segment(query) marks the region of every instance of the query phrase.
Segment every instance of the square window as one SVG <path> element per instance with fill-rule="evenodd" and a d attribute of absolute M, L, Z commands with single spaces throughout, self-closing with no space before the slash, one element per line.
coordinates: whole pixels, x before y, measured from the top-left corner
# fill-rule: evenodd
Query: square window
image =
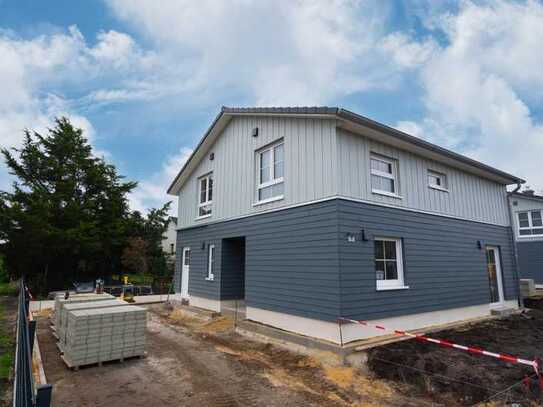
<path fill-rule="evenodd" d="M 446 174 L 440 173 L 436 171 L 430 170 L 428 170 L 428 186 L 432 188 L 443 190 L 447 190 L 447 178 Z"/>
<path fill-rule="evenodd" d="M 397 162 L 393 159 L 374 154 L 371 154 L 370 159 L 371 186 L 373 193 L 381 193 L 393 195 L 397 195 Z"/>

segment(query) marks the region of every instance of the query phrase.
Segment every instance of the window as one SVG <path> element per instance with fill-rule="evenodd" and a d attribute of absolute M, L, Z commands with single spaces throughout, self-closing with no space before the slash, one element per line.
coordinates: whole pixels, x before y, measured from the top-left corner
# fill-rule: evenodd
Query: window
<path fill-rule="evenodd" d="M 284 194 L 284 142 L 279 143 L 258 152 L 257 158 L 258 160 L 258 202 L 264 202 L 274 200 L 282 199 Z"/>
<path fill-rule="evenodd" d="M 187 248 L 184 251 L 184 265 L 186 266 L 190 266 L 191 256 L 191 250 Z"/>
<path fill-rule="evenodd" d="M 376 279 L 377 283 L 377 289 L 380 290 L 406 288 L 404 284 L 402 250 L 401 239 L 395 238 L 387 238 L 377 237 L 374 242 Z"/>
<path fill-rule="evenodd" d="M 209 174 L 199 179 L 199 195 L 198 216 L 199 218 L 211 216 L 212 212 L 213 185 L 213 174 Z"/>
<path fill-rule="evenodd" d="M 172 242 L 170 245 L 170 254 L 172 254 L 172 256 L 175 252 L 174 248 L 174 244 Z"/>
<path fill-rule="evenodd" d="M 444 191 L 448 190 L 447 182 L 447 178 L 446 174 L 440 173 L 432 170 L 428 170 L 428 187 Z"/>
<path fill-rule="evenodd" d="M 536 211 L 518 212 L 519 235 L 522 236 L 539 235 L 543 235 L 543 231 L 542 210 L 534 210 Z"/>
<path fill-rule="evenodd" d="M 214 269 L 215 245 L 209 245 L 208 248 L 208 273 L 206 279 L 210 281 L 214 280 Z"/>
<path fill-rule="evenodd" d="M 397 182 L 397 164 L 395 160 L 372 154 L 371 157 L 371 182 L 372 192 L 386 195 L 397 196 L 398 189 Z"/>

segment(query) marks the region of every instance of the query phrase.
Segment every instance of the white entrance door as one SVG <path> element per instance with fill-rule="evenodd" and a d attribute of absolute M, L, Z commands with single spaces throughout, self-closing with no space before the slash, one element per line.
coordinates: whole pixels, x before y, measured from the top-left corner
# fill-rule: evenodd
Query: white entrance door
<path fill-rule="evenodd" d="M 189 274 L 191 251 L 189 247 L 183 247 L 182 265 L 181 288 L 181 298 L 189 298 L 188 292 Z"/>
<path fill-rule="evenodd" d="M 504 295 L 502 273 L 499 248 L 494 246 L 487 246 L 486 249 L 487 271 L 488 273 L 490 293 L 490 303 L 495 304 L 500 304 L 504 302 Z"/>

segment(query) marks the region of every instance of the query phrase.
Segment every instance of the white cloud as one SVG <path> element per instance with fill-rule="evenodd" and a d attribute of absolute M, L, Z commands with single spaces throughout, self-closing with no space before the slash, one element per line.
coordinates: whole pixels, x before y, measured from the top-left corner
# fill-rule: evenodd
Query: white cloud
<path fill-rule="evenodd" d="M 539 44 L 543 43 L 543 4 L 533 1 L 519 2 L 498 1 L 489 3 L 464 2 L 456 15 L 447 14 L 432 19 L 434 28 L 440 30 L 446 37 L 446 44 L 433 49 L 418 68 L 424 93 L 424 101 L 428 116 L 418 123 L 398 123 L 398 127 L 409 130 L 430 140 L 466 153 L 476 158 L 526 178 L 532 186 L 543 187 L 543 173 L 540 169 L 543 152 L 543 124 L 529 106 L 535 101 L 541 101 L 543 80 L 543 53 L 538 52 Z M 407 42 L 407 49 L 425 46 L 423 42 L 413 40 Z"/>
<path fill-rule="evenodd" d="M 153 55 L 140 50 L 128 35 L 112 31 L 99 33 L 95 46 L 88 46 L 83 36 L 76 27 L 71 26 L 67 33 L 44 35 L 29 39 L 17 38 L 11 31 L 0 31 L 0 81 L 2 88 L 0 95 L 0 147 L 9 148 L 18 146 L 23 137 L 23 130 L 28 128 L 42 133 L 52 126 L 54 116 L 68 116 L 74 125 L 83 129 L 87 138 L 92 142 L 95 137 L 95 131 L 90 121 L 72 106 L 78 103 L 63 96 L 61 91 L 70 85 L 75 84 L 84 88 L 85 84 L 97 80 L 107 79 L 116 75 L 118 80 L 123 75 L 142 69 L 150 69 L 154 59 Z M 7 189 L 11 181 L 3 162 L 0 165 L 0 189 Z M 107 151 L 94 151 L 98 155 L 108 155 Z"/>
<path fill-rule="evenodd" d="M 210 92 L 213 103 L 217 103 L 217 95 L 234 94 L 238 100 L 243 99 L 259 105 L 302 105 L 321 104 L 339 97 L 365 90 L 390 86 L 388 79 L 391 72 L 387 67 L 379 42 L 384 34 L 387 16 L 386 6 L 346 0 L 298 1 L 287 2 L 238 0 L 233 2 L 201 1 L 162 1 L 159 8 L 154 1 L 111 0 L 107 2 L 115 14 L 141 32 L 154 43 L 162 58 L 170 61 L 165 80 L 173 87 L 183 85 L 195 93 Z"/>
<path fill-rule="evenodd" d="M 177 213 L 177 201 L 174 197 L 167 195 L 166 191 L 182 167 L 191 155 L 193 150 L 188 148 L 181 148 L 178 153 L 167 158 L 160 171 L 152 175 L 148 178 L 140 182 L 138 186 L 130 195 L 129 201 L 132 209 L 145 213 L 149 209 L 162 207 L 167 201 L 172 201 L 171 211 L 172 215 Z"/>
<path fill-rule="evenodd" d="M 395 63 L 404 68 L 416 68 L 428 61 L 428 60 L 438 47 L 436 42 L 430 38 L 422 42 L 412 42 L 406 34 L 396 32 L 386 36 L 381 43 L 382 48 L 391 55 Z"/>

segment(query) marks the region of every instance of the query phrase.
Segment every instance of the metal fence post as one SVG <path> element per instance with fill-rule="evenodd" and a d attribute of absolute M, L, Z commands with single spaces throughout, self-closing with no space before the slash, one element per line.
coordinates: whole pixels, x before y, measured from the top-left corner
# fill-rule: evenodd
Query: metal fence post
<path fill-rule="evenodd" d="M 33 320 L 29 321 L 29 339 L 30 353 L 31 358 L 33 354 L 33 350 L 36 330 L 36 320 Z"/>
<path fill-rule="evenodd" d="M 51 403 L 52 395 L 52 385 L 48 384 L 44 384 L 46 385 L 42 385 L 38 386 L 37 390 L 36 399 L 36 407 L 50 407 Z"/>

